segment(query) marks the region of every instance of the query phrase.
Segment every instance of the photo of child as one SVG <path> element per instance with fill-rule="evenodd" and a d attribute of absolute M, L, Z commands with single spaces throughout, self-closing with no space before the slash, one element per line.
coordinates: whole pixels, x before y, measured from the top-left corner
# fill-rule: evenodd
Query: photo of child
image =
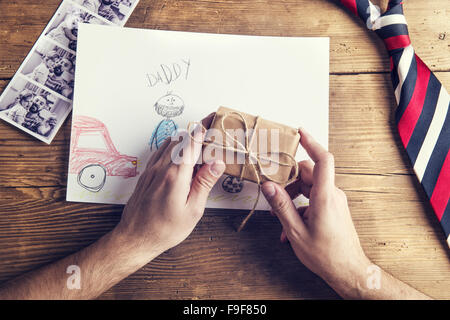
<path fill-rule="evenodd" d="M 57 61 L 45 84 L 49 88 L 58 93 L 72 100 L 74 81 L 75 61 L 71 59 L 63 57 L 60 57 Z"/>
<path fill-rule="evenodd" d="M 25 76 L 45 86 L 69 99 L 72 99 L 74 84 L 75 62 L 75 55 L 61 48 L 49 41 L 42 39 L 37 45 L 21 71 Z"/>
<path fill-rule="evenodd" d="M 137 0 L 76 0 L 76 2 L 86 8 L 90 11 L 116 24 L 120 24 L 123 19 L 131 13 L 131 8 L 136 1 Z"/>
<path fill-rule="evenodd" d="M 64 4 L 58 11 L 49 30 L 46 34 L 46 36 L 74 51 L 76 50 L 76 44 L 78 33 L 78 23 L 101 24 L 105 24 L 105 23 L 91 14 L 73 5 L 68 4 Z"/>
<path fill-rule="evenodd" d="M 22 77 L 16 77 L 11 85 L 6 90 L 0 102 L 0 118 L 1 118 L 17 126 L 28 129 L 32 134 L 44 141 L 51 141 L 50 137 L 56 134 L 57 129 L 70 111 L 71 104 L 57 97 L 48 91 Z"/>
<path fill-rule="evenodd" d="M 28 109 L 30 105 L 33 94 L 30 90 L 26 89 L 22 90 L 13 103 L 6 107 L 7 112 L 5 113 L 9 118 L 17 123 L 17 124 L 22 125 L 28 112 Z"/>
<path fill-rule="evenodd" d="M 27 76 L 37 82 L 43 84 L 46 82 L 50 73 L 50 70 L 52 70 L 59 56 L 56 51 L 50 51 L 45 53 L 36 51 L 39 56 L 38 58 L 40 62 Z M 28 69 L 26 65 L 24 69 Z"/>

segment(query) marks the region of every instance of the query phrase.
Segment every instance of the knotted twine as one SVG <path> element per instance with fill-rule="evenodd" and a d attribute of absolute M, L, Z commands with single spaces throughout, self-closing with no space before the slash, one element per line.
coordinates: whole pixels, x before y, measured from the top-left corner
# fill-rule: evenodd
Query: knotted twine
<path fill-rule="evenodd" d="M 268 154 L 278 154 L 278 160 L 280 155 L 286 156 L 292 163 L 283 163 L 285 162 L 275 160 L 260 153 L 251 150 L 251 146 L 253 142 L 260 117 L 258 115 L 255 120 L 255 124 L 251 136 L 248 135 L 248 123 L 242 114 L 235 111 L 224 113 L 221 120 L 221 129 L 232 142 L 232 147 L 226 138 L 224 145 L 215 141 L 198 141 L 194 136 L 194 130 L 191 130 L 192 125 L 198 125 L 202 128 L 202 132 L 206 132 L 207 130 L 201 122 L 190 122 L 187 129 L 189 133 L 191 140 L 205 146 L 212 145 L 224 151 L 231 151 L 238 154 L 243 154 L 245 157 L 245 162 L 241 167 L 239 179 L 242 180 L 248 163 L 253 171 L 257 181 L 258 190 L 256 199 L 252 208 L 237 230 L 238 233 L 243 229 L 250 218 L 251 218 L 255 211 L 260 198 L 262 177 L 269 181 L 271 181 L 283 185 L 287 185 L 296 180 L 298 173 L 298 164 L 293 156 L 285 152 L 268 152 Z M 294 167 L 294 173 L 291 177 L 284 181 L 272 177 L 265 172 L 261 164 L 261 160 L 277 164 L 281 166 L 290 167 Z M 245 145 L 227 132 L 224 125 L 225 120 L 229 117 L 235 115 L 243 124 L 245 140 Z M 236 143 L 237 147 L 233 147 Z"/>

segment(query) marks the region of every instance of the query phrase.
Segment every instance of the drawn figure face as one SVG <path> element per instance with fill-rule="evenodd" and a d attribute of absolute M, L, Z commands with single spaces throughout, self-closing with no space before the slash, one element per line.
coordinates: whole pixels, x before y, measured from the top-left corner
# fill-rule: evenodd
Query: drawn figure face
<path fill-rule="evenodd" d="M 167 118 L 172 118 L 181 115 L 184 109 L 184 102 L 179 96 L 169 93 L 158 100 L 155 104 L 155 111 L 160 115 Z"/>
<path fill-rule="evenodd" d="M 110 5 L 115 1 L 113 0 L 102 0 L 102 4 L 105 5 Z"/>
<path fill-rule="evenodd" d="M 29 111 L 32 113 L 37 113 L 41 110 L 47 106 L 46 101 L 47 100 L 43 97 L 38 95 L 33 98 L 31 102 L 31 107 L 30 105 Z"/>

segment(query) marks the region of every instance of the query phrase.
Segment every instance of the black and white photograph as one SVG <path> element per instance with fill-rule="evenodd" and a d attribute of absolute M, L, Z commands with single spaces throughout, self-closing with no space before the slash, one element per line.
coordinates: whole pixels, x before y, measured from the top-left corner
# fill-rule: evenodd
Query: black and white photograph
<path fill-rule="evenodd" d="M 37 44 L 34 50 L 27 59 L 21 71 L 21 73 L 30 79 L 45 86 L 51 90 L 69 99 L 73 98 L 74 83 L 75 65 L 76 55 L 62 48 L 43 38 Z"/>
<path fill-rule="evenodd" d="M 75 5 L 68 3 L 64 3 L 58 10 L 46 35 L 48 37 L 68 48 L 76 52 L 76 47 L 78 32 L 78 23 L 101 24 L 107 24 L 107 23 Z"/>
<path fill-rule="evenodd" d="M 116 24 L 120 24 L 124 19 L 126 17 L 131 13 L 133 6 L 136 2 L 136 0 L 75 0 L 75 2 L 79 4 L 98 15 Z"/>
<path fill-rule="evenodd" d="M 49 144 L 53 137 L 71 109 L 71 103 L 58 97 L 47 90 L 32 82 L 18 75 L 8 87 L 2 96 L 0 103 L 0 118 L 31 134 L 37 138 Z"/>

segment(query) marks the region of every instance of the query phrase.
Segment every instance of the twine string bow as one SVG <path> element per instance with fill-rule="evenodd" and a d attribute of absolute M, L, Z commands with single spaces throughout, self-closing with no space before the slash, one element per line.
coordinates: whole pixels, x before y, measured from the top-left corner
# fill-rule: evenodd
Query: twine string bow
<path fill-rule="evenodd" d="M 258 188 L 256 199 L 252 208 L 246 217 L 241 223 L 237 231 L 240 232 L 254 213 L 260 197 L 261 191 L 261 183 L 263 179 L 284 185 L 290 184 L 297 178 L 298 172 L 298 164 L 293 156 L 285 152 L 279 151 L 269 152 L 265 155 L 251 149 L 251 147 L 255 137 L 255 133 L 258 125 L 259 117 L 256 117 L 253 131 L 250 138 L 248 132 L 249 128 L 247 121 L 240 112 L 231 111 L 224 114 L 221 119 L 221 129 L 229 139 L 225 139 L 225 144 L 218 143 L 216 140 L 212 141 L 197 141 L 193 134 L 195 129 L 191 130 L 192 125 L 196 124 L 202 128 L 204 133 L 208 130 L 199 122 L 190 122 L 187 129 L 192 140 L 197 143 L 207 146 L 212 145 L 224 151 L 230 151 L 237 154 L 242 154 L 245 158 L 245 162 L 241 167 L 239 179 L 243 179 L 245 171 L 248 167 L 252 169 L 255 177 Z M 294 173 L 289 176 L 286 180 L 280 180 L 273 177 L 266 173 L 261 163 L 263 161 L 274 163 L 281 166 L 294 168 Z M 226 130 L 224 124 L 226 119 L 232 116 L 236 116 L 242 122 L 244 130 L 244 135 L 245 139 L 243 144 Z M 267 154 L 278 154 L 278 160 L 280 155 L 287 157 L 288 162 L 284 162 L 270 158 Z M 232 143 L 228 143 L 230 139 Z"/>

